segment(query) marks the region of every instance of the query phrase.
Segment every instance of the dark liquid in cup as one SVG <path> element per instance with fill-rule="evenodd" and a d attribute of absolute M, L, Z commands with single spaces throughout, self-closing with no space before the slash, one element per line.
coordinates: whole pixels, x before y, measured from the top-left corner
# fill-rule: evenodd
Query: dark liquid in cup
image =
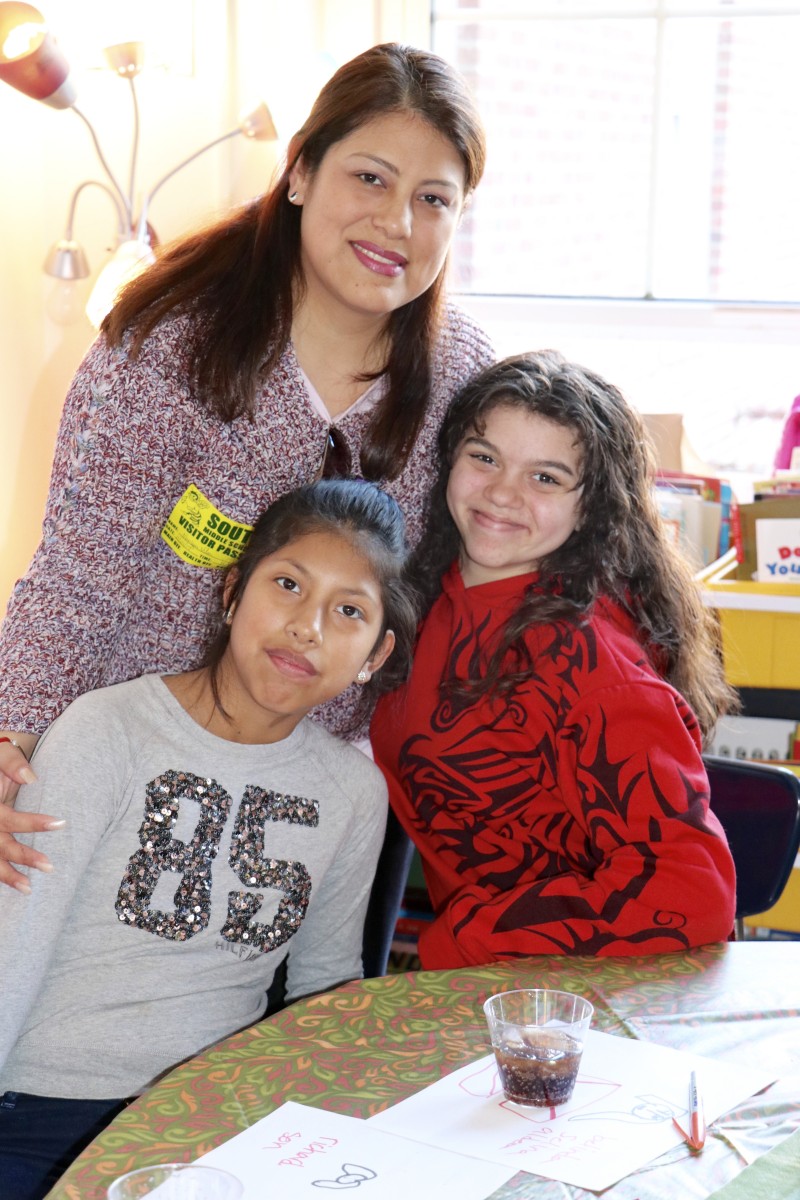
<path fill-rule="evenodd" d="M 528 1035 L 525 1044 L 507 1044 L 494 1049 L 502 1086 L 507 1098 L 519 1104 L 543 1107 L 565 1103 L 572 1095 L 581 1058 L 582 1047 L 566 1033 L 555 1031 L 543 1031 L 539 1034 Z"/>

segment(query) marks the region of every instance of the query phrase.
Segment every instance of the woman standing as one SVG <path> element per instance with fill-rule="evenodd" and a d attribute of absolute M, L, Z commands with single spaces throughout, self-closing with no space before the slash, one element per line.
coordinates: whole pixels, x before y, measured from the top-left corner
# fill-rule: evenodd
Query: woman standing
<path fill-rule="evenodd" d="M 471 321 L 443 300 L 445 261 L 465 204 L 483 172 L 485 138 L 464 81 L 441 59 L 426 52 L 388 44 L 372 48 L 342 67 L 323 88 L 306 123 L 290 142 L 286 168 L 270 192 L 217 225 L 167 248 L 155 266 L 126 290 L 72 383 L 59 434 L 42 540 L 27 574 L 14 590 L 0 639 L 0 799 L 0 880 L 27 891 L 27 880 L 6 861 L 46 869 L 46 857 L 17 846 L 13 833 L 46 829 L 49 818 L 18 815 L 8 806 L 31 771 L 22 755 L 69 702 L 87 690 L 152 672 L 176 672 L 197 667 L 210 640 L 219 587 L 218 567 L 236 560 L 257 513 L 292 488 L 321 475 L 354 473 L 381 482 L 403 507 L 411 542 L 420 537 L 425 497 L 434 478 L 438 426 L 453 394 L 492 357 L 488 340 Z M 347 694 L 318 714 L 333 732 L 356 736 L 355 699 Z"/>

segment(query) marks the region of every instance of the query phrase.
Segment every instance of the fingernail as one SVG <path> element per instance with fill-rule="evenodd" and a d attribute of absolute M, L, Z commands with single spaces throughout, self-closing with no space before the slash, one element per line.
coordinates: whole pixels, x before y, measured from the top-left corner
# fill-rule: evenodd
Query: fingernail
<path fill-rule="evenodd" d="M 51 820 L 44 828 L 48 831 L 63 828 L 66 824 L 66 820 L 64 819 Z"/>
<path fill-rule="evenodd" d="M 47 861 L 42 863 L 36 864 L 37 869 L 44 872 L 49 873 L 53 871 L 53 866 L 51 862 Z"/>
<path fill-rule="evenodd" d="M 24 783 L 29 784 L 36 782 L 36 776 L 32 769 L 28 766 L 20 770 L 20 777 Z"/>
<path fill-rule="evenodd" d="M 14 885 L 16 890 L 22 893 L 27 895 L 31 894 L 31 886 L 26 880 L 25 882 L 21 882 Z"/>

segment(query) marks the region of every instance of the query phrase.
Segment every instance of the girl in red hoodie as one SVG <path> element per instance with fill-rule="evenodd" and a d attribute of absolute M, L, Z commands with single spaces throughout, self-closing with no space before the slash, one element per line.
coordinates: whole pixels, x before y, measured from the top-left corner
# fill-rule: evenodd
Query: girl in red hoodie
<path fill-rule="evenodd" d="M 380 702 L 371 728 L 375 755 L 389 781 L 391 805 L 419 850 L 435 916 L 419 940 L 423 968 L 455 967 L 537 954 L 631 955 L 669 952 L 728 938 L 734 922 L 734 866 L 721 826 L 709 809 L 709 787 L 701 756 L 702 738 L 735 700 L 722 675 L 711 619 L 704 610 L 689 566 L 672 546 L 652 498 L 653 461 L 643 423 L 614 386 L 551 351 L 510 358 L 487 369 L 462 391 L 445 419 L 440 438 L 442 467 L 414 574 L 426 606 L 410 681 Z"/>

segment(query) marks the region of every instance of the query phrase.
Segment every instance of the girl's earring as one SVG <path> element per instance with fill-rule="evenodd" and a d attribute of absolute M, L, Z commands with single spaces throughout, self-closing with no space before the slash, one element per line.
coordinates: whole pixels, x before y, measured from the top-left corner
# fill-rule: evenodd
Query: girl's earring
<path fill-rule="evenodd" d="M 296 190 L 289 194 L 288 198 L 290 203 L 295 204 L 298 198 L 298 193 Z"/>
<path fill-rule="evenodd" d="M 223 621 L 225 626 L 230 626 L 232 622 L 233 612 L 233 606 L 229 605 L 223 612 Z"/>
<path fill-rule="evenodd" d="M 362 685 L 367 683 L 370 677 L 368 671 L 363 667 L 359 672 L 357 676 L 357 682 Z"/>

